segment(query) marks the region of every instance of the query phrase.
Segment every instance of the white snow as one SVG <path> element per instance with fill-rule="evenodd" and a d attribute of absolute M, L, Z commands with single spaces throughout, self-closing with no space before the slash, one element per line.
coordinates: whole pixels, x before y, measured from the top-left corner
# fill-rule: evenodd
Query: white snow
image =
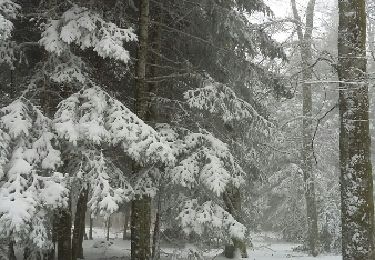
<path fill-rule="evenodd" d="M 130 259 L 130 240 L 122 240 L 122 232 L 110 230 L 110 240 L 106 242 L 106 236 L 107 232 L 106 228 L 99 228 L 93 227 L 93 240 L 83 240 L 84 260 L 126 260 Z M 281 260 L 285 259 L 302 260 L 340 260 L 343 258 L 338 255 L 322 255 L 315 257 L 307 256 L 307 253 L 294 252 L 292 249 L 300 245 L 286 242 L 267 242 L 263 240 L 262 235 L 254 237 L 253 248 L 247 248 L 248 260 Z M 195 246 L 188 244 L 177 246 L 178 242 L 176 240 L 176 245 L 166 244 L 162 243 L 161 248 L 161 260 L 172 259 L 196 259 L 194 258 L 187 258 L 193 254 L 198 254 L 203 255 L 204 259 L 211 260 L 221 260 L 228 259 L 221 256 L 223 249 L 199 250 Z M 20 260 L 22 254 L 19 247 L 16 251 Z M 88 233 L 90 229 L 86 228 L 86 233 Z"/>

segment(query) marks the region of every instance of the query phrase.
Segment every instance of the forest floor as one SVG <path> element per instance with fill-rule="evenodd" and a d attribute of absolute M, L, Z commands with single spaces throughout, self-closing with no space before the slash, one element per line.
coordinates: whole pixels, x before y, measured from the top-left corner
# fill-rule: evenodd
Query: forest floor
<path fill-rule="evenodd" d="M 285 259 L 302 260 L 339 260 L 343 258 L 340 256 L 330 256 L 308 257 L 305 253 L 294 252 L 293 248 L 297 246 L 296 244 L 284 243 L 280 243 L 266 244 L 259 241 L 254 243 L 254 248 L 248 250 L 249 257 L 246 259 L 253 260 L 281 260 Z M 130 240 L 114 239 L 112 244 L 108 249 L 100 248 L 102 249 L 93 248 L 94 244 L 100 240 L 84 241 L 84 252 L 86 260 L 125 260 L 129 259 L 130 251 Z M 162 248 L 162 259 L 195 259 L 188 256 L 189 248 L 182 249 L 166 248 Z M 220 255 L 223 250 L 212 250 L 204 253 L 204 255 L 207 260 L 211 259 L 214 260 L 222 260 L 227 259 Z"/>
<path fill-rule="evenodd" d="M 84 254 L 85 260 L 126 260 L 130 259 L 130 240 L 122 240 L 122 234 L 118 232 L 110 232 L 110 241 L 106 241 L 106 231 L 103 229 L 94 229 L 93 234 L 94 240 L 86 240 L 83 242 Z M 285 259 L 302 260 L 338 260 L 342 259 L 341 256 L 330 256 L 326 255 L 317 257 L 316 258 L 307 256 L 305 253 L 297 252 L 292 250 L 299 245 L 297 244 L 283 242 L 270 240 L 260 235 L 253 237 L 253 248 L 248 249 L 249 260 L 281 260 Z M 162 252 L 161 259 L 165 260 L 169 259 L 174 260 L 191 259 L 193 260 L 198 259 L 191 256 L 191 252 L 194 251 L 194 247 L 190 246 L 185 246 L 184 248 L 170 245 L 162 245 Z M 214 249 L 212 250 L 208 250 L 203 253 L 206 260 L 223 260 L 227 258 L 221 257 L 222 249 Z M 19 251 L 18 250 L 18 255 L 17 259 L 22 259 Z"/>
<path fill-rule="evenodd" d="M 320 256 L 315 258 L 307 256 L 307 254 L 293 251 L 293 249 L 299 245 L 297 244 L 268 240 L 265 236 L 259 235 L 257 236 L 253 236 L 253 248 L 249 249 L 248 248 L 249 260 L 280 260 L 284 259 L 303 260 L 338 260 L 343 258 L 340 256 Z M 102 237 L 105 237 L 105 229 L 96 229 L 93 234 L 94 240 L 88 240 L 84 241 L 84 252 L 86 260 L 116 260 L 129 259 L 130 251 L 130 241 L 121 239 L 122 234 L 118 233 L 112 233 L 111 236 L 110 245 L 106 244 L 109 243 Z M 189 254 L 194 248 L 190 246 L 185 246 L 185 248 L 180 248 L 166 245 L 162 245 L 162 259 L 196 259 L 192 257 L 189 258 Z M 206 259 L 219 260 L 226 259 L 221 256 L 222 250 L 220 249 L 205 251 L 204 255 Z"/>

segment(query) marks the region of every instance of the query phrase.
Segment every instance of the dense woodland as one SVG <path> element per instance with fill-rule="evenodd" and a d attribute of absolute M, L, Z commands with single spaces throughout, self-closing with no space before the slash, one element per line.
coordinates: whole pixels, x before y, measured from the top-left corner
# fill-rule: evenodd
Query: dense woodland
<path fill-rule="evenodd" d="M 254 233 L 273 233 L 281 240 L 300 244 L 297 249 L 313 257 L 329 254 L 341 255 L 344 260 L 375 259 L 373 182 L 371 158 L 371 138 L 375 136 L 373 124 L 373 80 L 375 65 L 375 6 L 372 1 L 358 0 L 319 1 L 315 0 L 286 0 L 281 2 L 288 15 L 282 18 L 276 16 L 268 1 L 253 0 L 0 0 L 0 259 L 17 260 L 75 260 L 84 258 L 83 241 L 92 238 L 94 225 L 105 226 L 108 232 L 115 218 L 120 216 L 124 240 L 131 240 L 131 250 L 123 259 L 142 260 L 155 259 L 204 259 L 203 251 L 212 248 L 222 248 L 221 258 L 251 258 Z M 166 244 L 191 245 L 187 258 L 169 258 L 162 252 Z"/>

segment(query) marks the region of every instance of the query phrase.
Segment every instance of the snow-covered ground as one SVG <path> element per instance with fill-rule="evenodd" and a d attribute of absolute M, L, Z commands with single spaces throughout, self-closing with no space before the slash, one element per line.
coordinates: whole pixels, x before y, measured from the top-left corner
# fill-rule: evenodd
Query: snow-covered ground
<path fill-rule="evenodd" d="M 303 260 L 337 260 L 342 259 L 341 256 L 328 256 L 310 257 L 303 253 L 293 251 L 297 244 L 277 242 L 265 242 L 261 236 L 254 236 L 254 248 L 248 250 L 249 260 L 280 260 L 284 259 Z M 94 241 L 84 241 L 84 251 L 86 260 L 100 260 L 109 259 L 113 260 L 118 259 L 128 259 L 130 252 L 130 240 L 121 240 L 122 234 L 120 233 L 111 233 L 110 235 L 112 244 L 107 248 L 104 238 L 106 233 L 105 229 L 96 229 L 93 233 Z M 162 255 L 164 259 L 195 259 L 186 257 L 189 247 L 182 249 L 168 247 L 162 247 Z M 207 259 L 220 260 L 225 259 L 219 255 L 223 250 L 212 250 L 204 253 L 204 255 Z M 103 241 L 103 247 L 99 248 L 94 248 L 100 246 L 98 242 Z M 185 257 L 180 254 L 185 252 Z M 179 254 L 181 258 L 175 256 Z"/>
<path fill-rule="evenodd" d="M 341 256 L 320 256 L 316 258 L 307 256 L 303 253 L 295 252 L 291 249 L 297 245 L 288 243 L 281 243 L 265 244 L 260 242 L 254 243 L 254 248 L 248 250 L 249 258 L 251 260 L 280 260 L 284 259 L 303 260 L 337 260 L 341 259 Z M 112 241 L 114 243 L 108 248 L 105 247 L 101 248 L 93 248 L 94 244 L 97 244 L 97 239 L 93 241 L 84 241 L 84 251 L 86 260 L 100 260 L 109 259 L 113 260 L 118 259 L 127 259 L 130 254 L 130 243 L 128 240 L 124 241 L 120 239 L 116 239 Z M 190 259 L 188 258 L 183 258 L 183 256 L 175 257 L 182 252 L 178 249 L 168 248 L 162 248 L 164 259 Z M 213 250 L 204 254 L 207 259 L 223 260 L 224 258 L 220 256 L 221 250 Z M 165 254 L 166 252 L 169 257 Z M 185 255 L 187 255 L 186 251 Z"/>
<path fill-rule="evenodd" d="M 93 236 L 94 240 L 85 240 L 83 243 L 85 260 L 126 260 L 130 259 L 130 240 L 122 240 L 122 234 L 119 232 L 110 232 L 110 241 L 106 242 L 106 230 L 104 229 L 97 228 L 93 230 Z M 342 259 L 341 256 L 320 256 L 315 258 L 307 256 L 305 253 L 295 252 L 292 250 L 299 245 L 295 244 L 282 242 L 266 241 L 263 236 L 254 236 L 254 247 L 248 250 L 249 260 L 281 260 L 285 259 L 302 260 L 338 260 Z M 177 248 L 170 246 L 162 246 L 162 259 L 180 260 L 185 259 L 196 259 L 188 257 L 191 247 L 187 246 L 184 248 Z M 221 260 L 225 259 L 220 255 L 223 250 L 220 249 L 204 252 L 204 255 L 207 260 Z M 22 259 L 20 255 L 18 259 Z"/>

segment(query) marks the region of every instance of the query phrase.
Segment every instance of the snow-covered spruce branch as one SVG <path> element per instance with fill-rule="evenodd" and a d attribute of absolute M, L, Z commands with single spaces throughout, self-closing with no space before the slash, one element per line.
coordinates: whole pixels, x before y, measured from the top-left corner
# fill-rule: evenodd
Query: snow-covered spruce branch
<path fill-rule="evenodd" d="M 215 195 L 219 197 L 225 190 L 226 186 L 230 183 L 238 187 L 243 183 L 243 179 L 244 173 L 242 169 L 236 162 L 227 145 L 209 133 L 195 133 L 180 129 L 173 129 L 167 124 L 160 124 L 156 126 L 158 131 L 163 137 L 164 140 L 170 143 L 176 160 L 176 164 L 166 169 L 167 176 L 173 183 L 187 188 L 192 189 L 201 184 L 207 189 Z"/>
<path fill-rule="evenodd" d="M 123 149 L 130 157 L 139 162 L 144 164 L 149 163 L 156 163 L 173 164 L 174 160 L 171 148 L 165 143 L 154 129 L 146 124 L 120 102 L 98 87 L 94 86 L 89 88 L 85 88 L 79 92 L 72 95 L 68 98 L 60 103 L 59 108 L 55 115 L 54 122 L 54 128 L 60 138 L 67 140 L 75 146 L 79 143 L 86 144 L 90 143 L 98 145 L 103 144 L 114 145 L 112 146 L 120 145 Z"/>
<path fill-rule="evenodd" d="M 130 59 L 129 52 L 123 48 L 123 42 L 137 41 L 137 37 L 133 32 L 132 28 L 124 29 L 117 27 L 114 23 L 103 20 L 99 13 L 92 11 L 87 8 L 75 5 L 70 9 L 63 13 L 59 20 L 50 20 L 45 27 L 45 29 L 39 42 L 48 52 L 60 55 L 69 49 L 69 45 L 73 43 L 77 45 L 82 49 L 92 48 L 101 58 L 109 58 L 127 63 Z"/>
<path fill-rule="evenodd" d="M 56 138 L 52 131 L 51 120 L 43 116 L 40 110 L 24 99 L 18 99 L 0 110 L 0 145 L 2 149 L 0 156 L 0 181 L 2 181 L 0 188 L 0 237 L 12 237 L 14 241 L 23 240 L 27 240 L 41 247 L 41 241 L 44 241 L 40 236 L 42 230 L 36 231 L 40 226 L 32 224 L 47 211 L 56 207 L 67 205 L 66 196 L 67 191 L 63 176 L 55 172 L 57 167 L 61 164 L 60 151 L 54 148 L 54 142 Z"/>
<path fill-rule="evenodd" d="M 233 90 L 224 84 L 209 79 L 204 81 L 204 87 L 187 91 L 184 96 L 190 106 L 190 107 L 209 111 L 209 112 L 219 114 L 225 122 L 244 120 L 250 120 L 253 126 L 257 128 L 266 135 L 269 135 L 272 127 L 274 126 L 273 123 L 267 120 L 258 113 L 251 104 L 237 97 Z"/>
<path fill-rule="evenodd" d="M 13 28 L 13 23 L 9 20 L 15 19 L 17 16 L 20 9 L 20 5 L 10 0 L 0 0 L 0 41 L 4 41 L 9 39 L 11 35 Z"/>
<path fill-rule="evenodd" d="M 196 199 L 192 199 L 184 202 L 181 206 L 181 212 L 177 218 L 181 222 L 181 226 L 186 234 L 193 232 L 197 234 L 201 235 L 205 232 L 220 232 L 227 233 L 231 238 L 244 239 L 246 229 L 243 224 L 237 221 L 226 211 L 223 208 L 211 201 L 207 201 L 200 205 Z"/>

